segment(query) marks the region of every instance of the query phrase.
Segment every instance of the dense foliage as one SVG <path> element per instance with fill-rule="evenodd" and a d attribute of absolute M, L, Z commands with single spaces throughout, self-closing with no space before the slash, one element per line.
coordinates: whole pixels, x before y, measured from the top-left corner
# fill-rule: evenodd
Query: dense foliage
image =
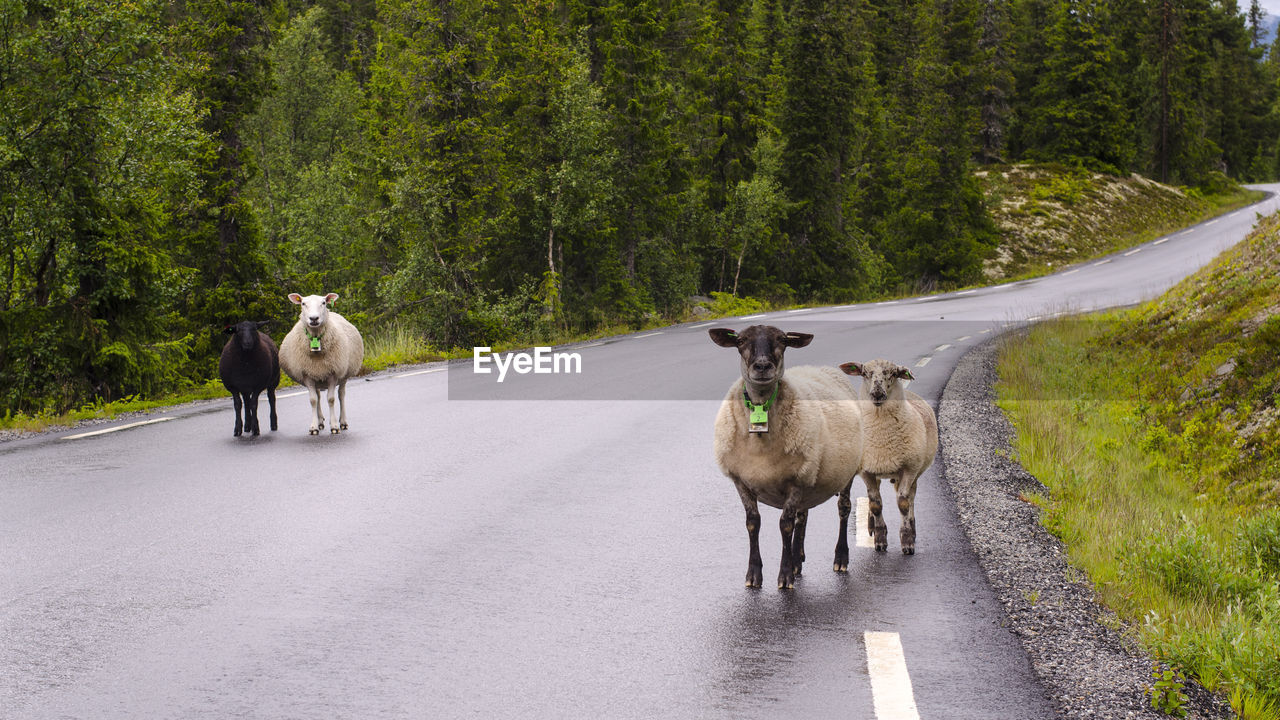
<path fill-rule="evenodd" d="M 248 317 L 290 322 L 285 292 L 338 291 L 342 310 L 367 327 L 412 327 L 436 347 L 488 344 L 680 313 L 692 295 L 722 292 L 774 301 L 851 300 L 881 292 L 974 282 L 998 237 L 973 171 L 979 162 L 1045 160 L 1196 185 L 1217 179 L 1270 180 L 1277 167 L 1276 69 L 1260 45 L 1259 15 L 1218 0 L 507 0 L 183 0 L 0 0 L 0 410 L 38 410 L 167 389 L 211 376 L 222 324 Z"/>

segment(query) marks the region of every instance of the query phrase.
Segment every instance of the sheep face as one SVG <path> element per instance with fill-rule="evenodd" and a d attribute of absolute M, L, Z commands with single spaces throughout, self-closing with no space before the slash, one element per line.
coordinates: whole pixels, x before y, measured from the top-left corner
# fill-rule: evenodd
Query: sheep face
<path fill-rule="evenodd" d="M 332 304 L 339 296 L 335 293 L 329 293 L 323 296 L 317 295 L 312 295 L 304 297 L 296 293 L 292 293 L 288 297 L 295 304 L 300 305 L 300 321 L 312 331 L 318 331 L 322 329 L 328 318 L 329 309 Z"/>
<path fill-rule="evenodd" d="M 756 325 L 739 332 L 724 328 L 716 328 L 708 331 L 713 341 L 719 346 L 737 349 L 740 354 L 742 376 L 747 383 L 758 386 L 772 385 L 781 379 L 784 367 L 783 356 L 787 347 L 806 347 L 811 341 L 814 335 L 803 333 L 786 333 L 773 326 Z"/>
<path fill-rule="evenodd" d="M 247 353 L 255 349 L 259 342 L 259 330 L 267 325 L 269 321 L 243 321 L 233 325 L 227 326 L 224 331 L 227 335 L 232 335 L 238 348 L 242 351 Z"/>
<path fill-rule="evenodd" d="M 862 392 L 876 407 L 880 407 L 894 395 L 902 396 L 901 380 L 913 380 L 914 378 L 909 369 L 886 360 L 874 360 L 864 363 L 847 362 L 839 366 L 847 375 L 863 377 Z"/>

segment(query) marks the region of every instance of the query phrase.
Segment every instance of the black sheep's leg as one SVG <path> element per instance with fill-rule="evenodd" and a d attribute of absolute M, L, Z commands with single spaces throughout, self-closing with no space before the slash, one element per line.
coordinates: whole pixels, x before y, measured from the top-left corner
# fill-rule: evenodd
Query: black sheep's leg
<path fill-rule="evenodd" d="M 257 412 L 260 390 L 247 395 L 245 400 L 246 416 L 246 425 L 252 436 L 258 436 L 260 431 Z"/>
<path fill-rule="evenodd" d="M 778 584 L 779 589 L 794 589 L 795 568 L 793 561 L 794 534 L 797 520 L 799 500 L 797 491 L 793 490 L 789 495 L 782 509 L 779 525 L 782 541 L 782 556 L 779 569 Z"/>
<path fill-rule="evenodd" d="M 269 404 L 270 431 L 276 431 L 278 428 L 276 406 L 276 387 L 270 387 L 267 389 Z"/>
<path fill-rule="evenodd" d="M 739 493 L 746 515 L 746 523 L 749 539 L 749 562 L 745 584 L 749 588 L 760 588 L 763 582 L 762 563 L 759 545 L 759 534 L 761 519 L 755 495 L 741 484 L 738 480 L 734 479 L 735 486 Z"/>
<path fill-rule="evenodd" d="M 807 523 L 808 509 L 797 511 L 794 533 L 792 553 L 794 573 L 797 577 L 802 574 L 802 566 L 805 560 L 804 543 Z"/>
<path fill-rule="evenodd" d="M 235 413 L 235 420 L 233 436 L 238 437 L 242 435 L 243 426 L 241 416 L 243 407 L 240 393 L 233 390 L 232 395 Z"/>
<path fill-rule="evenodd" d="M 840 492 L 838 498 L 838 506 L 840 523 L 833 567 L 834 572 L 844 573 L 848 571 L 849 557 L 849 548 L 847 540 L 848 520 L 851 512 L 852 504 L 850 496 L 852 483 L 852 479 Z"/>

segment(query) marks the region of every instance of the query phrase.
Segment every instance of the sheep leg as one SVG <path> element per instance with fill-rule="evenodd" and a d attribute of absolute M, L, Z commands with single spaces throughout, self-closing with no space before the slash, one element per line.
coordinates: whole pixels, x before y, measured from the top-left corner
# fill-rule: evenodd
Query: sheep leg
<path fill-rule="evenodd" d="M 749 537 L 750 552 L 749 557 L 749 564 L 746 576 L 746 588 L 761 588 L 763 583 L 762 562 L 759 545 L 759 533 L 761 520 L 756 497 L 739 482 L 735 479 L 735 485 L 738 491 L 746 513 L 746 525 Z"/>
<path fill-rule="evenodd" d="M 807 509 L 797 511 L 793 540 L 792 557 L 794 570 L 794 574 L 799 577 L 802 573 L 802 566 L 805 560 L 804 543 L 806 531 L 808 513 Z"/>
<path fill-rule="evenodd" d="M 348 425 L 345 413 L 345 386 L 346 380 L 343 380 L 338 386 L 338 395 L 340 410 L 339 426 L 341 430 L 348 430 Z"/>
<path fill-rule="evenodd" d="M 783 507 L 779 523 L 782 540 L 782 556 L 779 569 L 778 584 L 779 589 L 793 589 L 796 572 L 794 561 L 794 536 L 799 512 L 798 492 L 793 490 L 789 495 Z"/>
<path fill-rule="evenodd" d="M 312 414 L 309 430 L 309 435 L 318 435 L 320 430 L 323 426 L 323 420 L 320 413 L 319 400 L 319 389 L 314 380 L 308 379 L 306 383 Z"/>
<path fill-rule="evenodd" d="M 241 418 L 242 408 L 242 401 L 240 393 L 237 390 L 232 392 L 235 415 L 235 419 L 233 436 L 238 437 L 242 435 L 243 426 Z"/>
<path fill-rule="evenodd" d="M 897 482 L 897 502 L 902 518 L 902 524 L 900 530 L 900 542 L 903 554 L 913 555 L 915 551 L 915 526 L 914 503 L 917 477 L 904 473 L 901 481 Z"/>
<path fill-rule="evenodd" d="M 840 521 L 840 525 L 833 566 L 833 571 L 843 573 L 848 572 L 849 556 L 849 548 L 847 540 L 848 519 L 851 512 L 852 504 L 850 497 L 852 480 L 841 490 L 838 497 L 838 505 Z"/>
<path fill-rule="evenodd" d="M 882 516 L 883 507 L 878 478 L 874 474 L 862 473 L 862 477 L 866 486 L 868 497 L 868 533 L 874 537 L 875 551 L 884 553 L 887 549 L 887 526 Z"/>
<path fill-rule="evenodd" d="M 257 436 L 260 434 L 257 413 L 259 394 L 260 391 L 251 393 L 245 395 L 245 429 L 253 436 Z"/>
<path fill-rule="evenodd" d="M 341 431 L 338 422 L 335 422 L 335 392 L 334 383 L 330 382 L 327 387 L 326 394 L 328 409 L 328 414 L 331 434 L 337 434 Z"/>
<path fill-rule="evenodd" d="M 267 391 L 268 395 L 269 407 L 270 431 L 276 431 L 278 428 L 276 406 L 276 401 L 275 388 L 268 387 Z"/>

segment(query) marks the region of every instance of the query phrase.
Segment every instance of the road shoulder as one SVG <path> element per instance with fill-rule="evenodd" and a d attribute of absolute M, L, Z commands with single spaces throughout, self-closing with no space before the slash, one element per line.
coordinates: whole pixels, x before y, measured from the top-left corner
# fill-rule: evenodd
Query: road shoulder
<path fill-rule="evenodd" d="M 939 415 L 944 480 L 957 504 L 958 516 L 986 575 L 1005 610 L 1004 624 L 1019 638 L 1048 694 L 1063 718 L 1168 718 L 1152 708 L 1144 690 L 1150 686 L 1153 660 L 1124 634 L 1122 625 L 1113 613 L 1100 605 L 1082 573 L 1067 565 L 1063 544 L 1040 525 L 1038 508 L 1019 497 L 1047 491 L 1041 483 L 1011 458 L 1012 427 L 994 403 L 995 366 L 1000 337 L 972 349 L 959 362 L 943 392 Z M 1189 697 L 1187 718 L 1232 718 L 1227 705 L 1197 684 L 1188 681 L 1185 691 Z"/>

